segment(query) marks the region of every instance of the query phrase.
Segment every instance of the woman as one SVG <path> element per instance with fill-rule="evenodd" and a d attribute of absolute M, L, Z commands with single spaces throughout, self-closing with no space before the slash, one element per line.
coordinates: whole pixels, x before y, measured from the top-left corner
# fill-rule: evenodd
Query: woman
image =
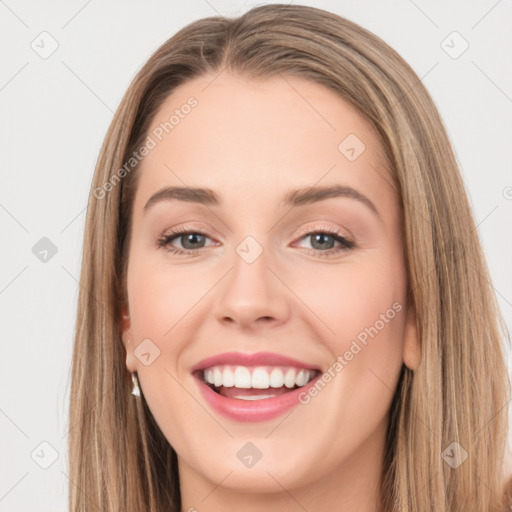
<path fill-rule="evenodd" d="M 349 21 L 313 7 L 278 5 L 258 6 L 237 19 L 209 18 L 190 24 L 159 48 L 139 72 L 123 99 L 108 132 L 96 168 L 87 215 L 70 408 L 70 450 L 70 511 L 101 509 L 123 511 L 247 510 L 498 511 L 510 508 L 502 466 L 506 446 L 508 386 L 497 307 L 461 177 L 439 114 L 418 77 L 399 55 L 376 36 Z"/>

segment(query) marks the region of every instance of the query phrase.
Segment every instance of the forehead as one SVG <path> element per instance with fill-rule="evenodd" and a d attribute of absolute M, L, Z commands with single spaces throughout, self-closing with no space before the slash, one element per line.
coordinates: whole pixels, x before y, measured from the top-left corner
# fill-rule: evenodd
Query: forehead
<path fill-rule="evenodd" d="M 169 95 L 155 115 L 147 134 L 151 138 L 153 147 L 141 163 L 138 195 L 147 197 L 162 185 L 200 186 L 219 190 L 227 195 L 242 195 L 248 191 L 270 199 L 271 191 L 290 190 L 290 185 L 303 186 L 343 184 L 376 192 L 387 185 L 389 195 L 393 192 L 385 153 L 380 140 L 370 123 L 345 100 L 333 91 L 315 82 L 299 77 L 281 76 L 256 80 L 223 72 L 219 75 L 205 75 L 186 82 L 178 87 Z"/>

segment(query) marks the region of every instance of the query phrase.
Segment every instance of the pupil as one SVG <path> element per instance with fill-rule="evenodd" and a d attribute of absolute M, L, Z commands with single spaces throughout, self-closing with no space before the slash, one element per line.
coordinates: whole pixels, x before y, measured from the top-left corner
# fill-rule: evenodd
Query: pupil
<path fill-rule="evenodd" d="M 326 244 L 322 245 L 322 240 L 324 240 L 326 238 L 331 238 L 332 240 L 332 237 L 333 236 L 320 233 L 321 234 L 314 235 L 313 238 L 313 247 L 315 243 L 316 243 L 319 238 L 320 240 L 320 248 L 324 247 L 325 249 L 325 245 Z"/>
<path fill-rule="evenodd" d="M 203 235 L 197 234 L 187 234 L 189 235 L 185 235 L 186 242 L 184 245 L 187 249 L 186 244 L 190 242 L 193 244 L 198 242 L 195 239 L 199 237 L 200 240 L 202 236 Z M 191 247 L 192 249 L 196 247 Z"/>

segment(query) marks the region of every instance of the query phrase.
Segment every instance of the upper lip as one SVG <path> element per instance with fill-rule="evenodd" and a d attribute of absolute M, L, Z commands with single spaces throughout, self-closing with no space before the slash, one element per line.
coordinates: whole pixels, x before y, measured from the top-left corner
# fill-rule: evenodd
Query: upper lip
<path fill-rule="evenodd" d="M 320 370 L 319 366 L 303 362 L 293 358 L 275 353 L 267 352 L 250 353 L 234 352 L 226 352 L 202 360 L 191 368 L 191 373 L 215 366 L 224 364 L 242 366 L 290 366 L 298 368 L 303 368 L 307 369 Z"/>

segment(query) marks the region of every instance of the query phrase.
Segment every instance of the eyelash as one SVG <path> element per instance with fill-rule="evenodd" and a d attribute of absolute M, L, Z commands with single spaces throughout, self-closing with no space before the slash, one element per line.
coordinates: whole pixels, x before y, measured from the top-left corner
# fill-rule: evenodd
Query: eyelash
<path fill-rule="evenodd" d="M 356 246 L 355 243 L 342 236 L 339 231 L 333 228 L 325 227 L 310 230 L 303 230 L 300 234 L 301 239 L 309 235 L 320 234 L 324 234 L 332 236 L 338 242 L 342 244 L 341 247 L 330 249 L 326 251 L 321 251 L 317 249 L 309 249 L 307 253 L 322 257 L 327 257 L 351 250 Z M 197 234 L 205 237 L 209 237 L 200 230 L 196 230 L 185 227 L 175 228 L 168 234 L 161 236 L 157 241 L 157 248 L 163 248 L 172 254 L 181 255 L 188 257 L 192 257 L 196 256 L 198 251 L 205 248 L 205 247 L 194 250 L 193 249 L 185 250 L 174 247 L 170 245 L 173 240 L 187 234 Z"/>

